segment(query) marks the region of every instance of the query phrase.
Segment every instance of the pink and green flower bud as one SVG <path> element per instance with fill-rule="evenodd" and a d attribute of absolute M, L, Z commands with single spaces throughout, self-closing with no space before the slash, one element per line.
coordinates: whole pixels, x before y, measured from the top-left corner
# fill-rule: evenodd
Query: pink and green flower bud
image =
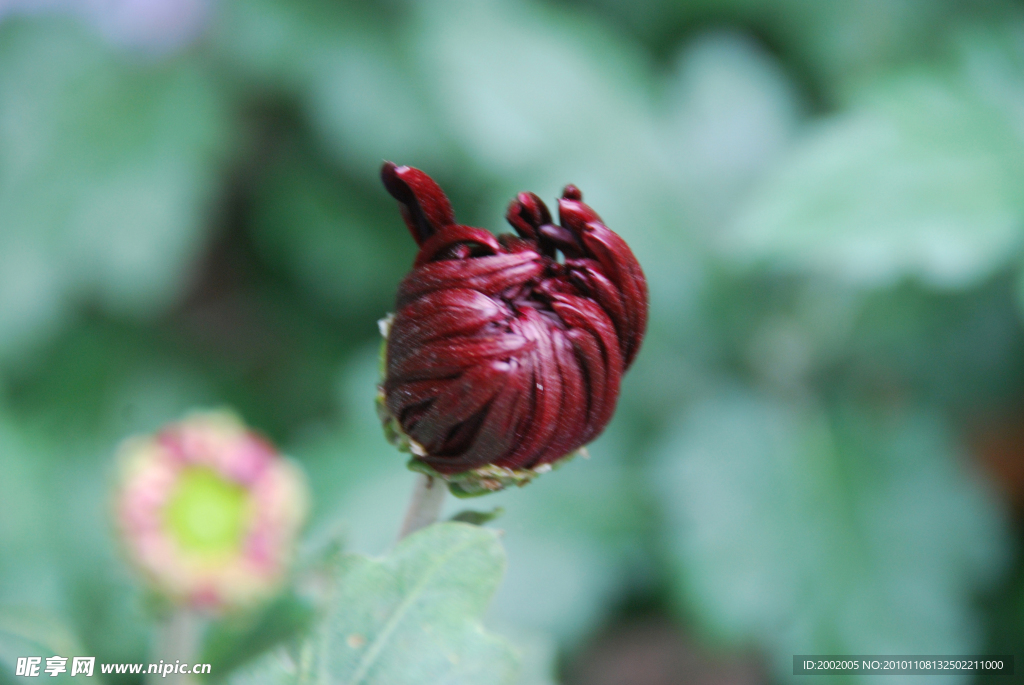
<path fill-rule="evenodd" d="M 119 482 L 116 494 L 116 523 L 128 556 L 156 590 L 176 603 L 196 608 L 225 609 L 246 606 L 272 595 L 282 583 L 292 558 L 297 534 L 308 511 L 308 489 L 302 472 L 296 464 L 278 454 L 269 442 L 246 427 L 237 416 L 224 410 L 191 414 L 180 422 L 169 424 L 154 435 L 131 437 L 121 445 Z"/>

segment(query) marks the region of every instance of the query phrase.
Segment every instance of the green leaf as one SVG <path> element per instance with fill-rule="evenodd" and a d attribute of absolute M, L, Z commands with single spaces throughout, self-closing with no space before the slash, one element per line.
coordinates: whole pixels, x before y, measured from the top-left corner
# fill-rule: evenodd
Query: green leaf
<path fill-rule="evenodd" d="M 202 244 L 203 231 L 217 186 L 217 174 L 231 139 L 223 93 L 206 69 L 191 58 L 144 63 L 116 54 L 72 25 L 38 20 L 9 20 L 0 25 L 0 148 L 4 149 L 0 171 L 0 353 L 18 351 L 59 326 L 64 317 L 82 300 L 96 301 L 113 313 L 146 316 L 174 301 Z"/>
<path fill-rule="evenodd" d="M 292 594 L 287 594 L 255 612 L 241 616 L 229 616 L 212 625 L 206 636 L 201 662 L 211 664 L 212 679 L 221 680 L 240 665 L 253 660 L 277 645 L 297 638 L 307 632 L 314 620 L 314 610 L 310 605 Z"/>
<path fill-rule="evenodd" d="M 477 685 L 516 683 L 520 658 L 508 643 L 484 630 L 479 619 L 503 574 L 506 559 L 495 531 L 461 523 L 441 523 L 428 527 L 402 540 L 389 555 L 379 560 L 353 554 L 343 555 L 324 621 L 297 655 L 277 653 L 231 681 L 236 685 L 308 684 L 327 685 L 416 685 L 434 683 Z"/>
<path fill-rule="evenodd" d="M 478 620 L 504 573 L 505 556 L 495 531 L 458 523 L 436 524 L 403 540 L 390 555 L 379 561 L 356 555 L 343 556 L 332 603 L 321 637 L 325 642 L 322 667 L 330 682 L 349 685 L 377 683 L 395 685 L 431 682 L 479 684 L 514 682 L 519 660 L 508 643 L 485 632 Z"/>
<path fill-rule="evenodd" d="M 229 685 L 296 685 L 309 683 L 310 679 L 307 672 L 300 679 L 295 657 L 290 651 L 282 648 L 266 655 L 252 663 L 239 669 L 231 674 L 228 681 Z M 305 653 L 310 653 L 310 649 L 306 649 Z"/>
<path fill-rule="evenodd" d="M 57 654 L 81 654 L 81 648 L 77 640 L 67 628 L 57 619 L 42 613 L 26 609 L 1 608 L 0 613 L 0 631 L 9 636 L 15 636 L 50 650 Z"/>
<path fill-rule="evenodd" d="M 722 251 L 744 262 L 761 261 L 785 269 L 827 275 L 861 286 L 885 286 L 909 275 L 939 287 L 958 287 L 977 282 L 1004 266 L 1022 244 L 1020 226 L 1024 213 L 1020 190 L 1024 183 L 1024 139 L 1014 130 L 1011 118 L 981 95 L 966 79 L 919 69 L 876 84 L 861 94 L 857 107 L 819 122 L 757 190 L 721 243 Z"/>
<path fill-rule="evenodd" d="M 534 629 L 520 629 L 510 633 L 503 626 L 503 632 L 507 633 L 509 638 L 520 649 L 522 662 L 519 678 L 515 681 L 515 685 L 556 685 L 560 682 L 557 676 L 559 651 L 557 642 L 549 635 Z"/>
<path fill-rule="evenodd" d="M 27 677 L 14 676 L 18 657 L 42 657 L 39 675 L 46 677 L 47 681 L 61 684 L 76 682 L 71 678 L 72 656 L 90 656 L 68 629 L 55 617 L 37 611 L 26 609 L 0 608 L 0 668 L 4 669 L 0 677 L 0 682 L 23 683 L 33 682 Z M 67 657 L 66 671 L 54 677 L 44 672 L 47 665 L 46 658 L 54 656 Z M 98 662 L 94 667 L 93 677 L 102 685 Z"/>
<path fill-rule="evenodd" d="M 961 456 L 936 418 L 924 412 L 842 410 L 829 417 L 811 408 L 739 392 L 702 402 L 690 412 L 667 447 L 655 476 L 665 514 L 665 539 L 675 564 L 674 587 L 682 609 L 718 638 L 735 643 L 754 642 L 771 655 L 778 677 L 788 679 L 793 654 L 854 654 L 974 653 L 982 646 L 974 595 L 993 581 L 1007 560 L 1007 541 L 998 510 L 977 475 L 965 470 Z"/>

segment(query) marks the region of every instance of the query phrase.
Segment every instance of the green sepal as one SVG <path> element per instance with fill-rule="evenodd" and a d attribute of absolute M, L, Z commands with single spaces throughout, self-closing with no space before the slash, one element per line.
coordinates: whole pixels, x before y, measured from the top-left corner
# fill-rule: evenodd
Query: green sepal
<path fill-rule="evenodd" d="M 459 498 L 476 497 L 500 491 L 510 486 L 523 487 L 540 475 L 555 469 L 579 455 L 589 458 L 584 447 L 552 463 L 539 465 L 528 469 L 511 469 L 491 464 L 455 474 L 442 474 L 415 456 L 407 464 L 408 469 L 448 482 L 450 493 Z"/>
<path fill-rule="evenodd" d="M 481 526 L 500 517 L 504 512 L 504 507 L 496 507 L 490 511 L 486 511 L 464 510 L 453 516 L 449 520 L 453 522 L 462 522 L 474 525 Z"/>

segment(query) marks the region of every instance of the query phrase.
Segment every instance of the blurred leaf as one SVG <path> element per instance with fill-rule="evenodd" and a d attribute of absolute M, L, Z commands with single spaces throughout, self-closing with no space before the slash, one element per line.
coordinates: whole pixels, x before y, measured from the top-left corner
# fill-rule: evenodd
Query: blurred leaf
<path fill-rule="evenodd" d="M 94 552 L 92 559 L 75 548 L 62 556 L 63 570 L 67 586 L 68 618 L 80 633 L 89 655 L 96 655 L 98 662 L 111 663 L 143 662 L 151 651 L 151 629 L 154 612 L 142 585 L 120 557 L 116 556 L 108 531 L 93 529 L 91 537 L 104 539 L 102 548 Z"/>
<path fill-rule="evenodd" d="M 579 641 L 623 591 L 622 585 L 649 538 L 650 524 L 628 468 L 628 446 L 615 421 L 605 436 L 591 446 L 592 459 L 578 459 L 522 488 L 487 496 L 485 503 L 505 510 L 496 525 L 505 531 L 503 542 L 510 551 L 509 568 L 487 616 L 495 621 L 522 630 L 543 632 L 562 640 Z M 305 465 L 314 491 L 315 512 L 308 543 L 314 549 L 340 533 L 349 549 L 378 554 L 391 544 L 413 485 L 412 475 L 405 467 L 406 458 L 385 441 L 373 404 L 378 378 L 377 349 L 369 350 L 354 358 L 342 377 L 342 423 L 335 427 L 323 427 L 287 449 Z M 461 511 L 465 503 L 449 497 L 444 515 L 451 516 Z M 555 569 L 538 585 L 537 567 Z"/>
<path fill-rule="evenodd" d="M 848 343 L 847 391 L 868 389 L 868 395 L 908 392 L 948 409 L 954 416 L 985 421 L 1017 405 L 1024 380 L 1024 332 L 1015 316 L 1011 280 L 1008 275 L 963 292 L 938 292 L 908 285 L 872 294 L 864 300 Z"/>
<path fill-rule="evenodd" d="M 1020 645 L 1024 643 L 1024 566 L 1018 557 L 1014 572 L 998 590 L 987 597 L 985 603 L 988 614 L 987 631 L 989 635 L 982 653 L 989 654 L 1019 654 Z M 979 675 L 977 682 L 982 684 L 995 683 L 1007 680 L 997 675 Z"/>
<path fill-rule="evenodd" d="M 0 631 L 9 637 L 14 636 L 52 650 L 56 655 L 82 655 L 82 650 L 73 634 L 56 618 L 32 610 L 6 608 L 0 610 Z"/>
<path fill-rule="evenodd" d="M 130 434 L 154 430 L 167 421 L 179 418 L 184 411 L 196 405 L 215 402 L 216 394 L 210 381 L 180 349 L 174 349 L 152 330 L 139 326 L 126 326 L 103 320 L 91 320 L 71 329 L 35 357 L 35 373 L 28 373 L 16 383 L 11 406 L 23 423 L 59 446 L 63 459 L 68 461 L 84 457 L 93 462 L 99 452 L 104 452 L 104 464 L 119 441 Z"/>
<path fill-rule="evenodd" d="M 722 381 L 713 375 L 714 367 L 732 369 L 761 386 L 785 392 L 805 392 L 808 385 L 820 391 L 876 401 L 896 395 L 923 399 L 960 419 L 975 420 L 1017 401 L 1024 376 L 1024 333 L 1017 318 L 1010 274 L 1001 275 L 965 291 L 936 290 L 914 282 L 868 292 L 839 283 L 824 274 L 811 277 L 784 276 L 757 270 L 740 278 L 719 276 L 708 287 L 702 309 L 701 334 L 707 337 L 704 366 L 711 382 L 706 388 Z M 701 388 L 688 387 L 689 397 L 699 396 Z M 657 387 L 649 380 L 644 389 Z M 674 421 L 669 413 L 662 423 Z"/>
<path fill-rule="evenodd" d="M 1004 3 L 987 0 L 966 4 L 951 0 L 842 0 L 826 3 L 809 0 L 776 0 L 768 4 L 754 0 L 734 0 L 730 3 L 738 9 L 738 13 L 756 22 L 786 46 L 785 51 L 815 77 L 815 85 L 831 98 L 838 99 L 850 85 L 934 51 L 939 36 L 970 20 L 971 16 L 982 16 L 990 9 Z"/>
<path fill-rule="evenodd" d="M 557 677 L 558 667 L 558 654 L 557 643 L 549 636 L 536 630 L 518 630 L 507 636 L 514 643 L 521 653 L 521 667 L 518 679 L 514 681 L 516 685 L 558 685 L 559 681 Z"/>
<path fill-rule="evenodd" d="M 830 105 L 841 102 L 858 83 L 887 72 L 901 65 L 934 56 L 941 48 L 945 38 L 972 23 L 1014 17 L 1014 3 L 1003 0 L 976 0 L 967 4 L 956 0 L 790 0 L 654 0 L 638 3 L 627 0 L 588 0 L 587 4 L 602 8 L 615 24 L 626 24 L 658 54 L 667 54 L 693 27 L 726 25 L 740 27 L 760 37 L 782 57 L 791 71 L 798 72 L 810 92 Z"/>
<path fill-rule="evenodd" d="M 405 47 L 407 35 L 384 36 L 380 30 L 357 32 L 338 44 L 318 61 L 311 86 L 308 106 L 310 119 L 338 160 L 360 175 L 375 178 L 382 159 L 394 159 L 397 163 L 429 168 L 434 175 L 451 170 L 459 151 L 436 103 L 432 101 L 415 59 Z"/>
<path fill-rule="evenodd" d="M 750 186 L 786 149 L 795 134 L 800 114 L 794 85 L 777 60 L 748 37 L 737 33 L 718 31 L 700 35 L 687 43 L 676 59 L 675 68 L 666 83 L 664 142 L 670 146 L 681 208 L 705 231 L 717 233 L 723 220 L 729 218 L 737 202 Z"/>
<path fill-rule="evenodd" d="M 298 99 L 314 128 L 337 160 L 360 176 L 375 177 L 382 159 L 432 168 L 435 174 L 442 167 L 449 167 L 456 150 L 439 121 L 439 113 L 427 97 L 415 61 L 406 48 L 408 39 L 395 13 L 374 12 L 361 3 L 318 0 L 235 0 L 223 3 L 213 33 L 218 50 L 234 67 L 261 85 L 280 89 Z"/>
<path fill-rule="evenodd" d="M 305 0 L 225 0 L 217 4 L 217 12 L 211 32 L 218 53 L 249 79 L 264 87 L 272 86 L 298 90 L 305 86 L 315 59 L 336 42 L 349 36 L 355 15 L 352 4 L 343 1 Z"/>
<path fill-rule="evenodd" d="M 399 685 L 441 682 L 454 684 L 515 683 L 519 659 L 507 642 L 484 631 L 478 619 L 503 574 L 505 558 L 495 531 L 460 523 L 444 523 L 431 526 L 402 540 L 389 555 L 379 561 L 353 554 L 343 555 L 325 620 L 301 655 L 296 669 L 279 657 L 264 664 L 261 669 L 234 680 L 235 685 L 286 682 L 319 682 Z M 290 671 L 297 673 L 290 681 L 287 677 Z"/>
<path fill-rule="evenodd" d="M 313 679 L 308 676 L 299 677 L 299 670 L 291 653 L 280 647 L 274 652 L 258 659 L 254 662 L 241 668 L 229 675 L 228 684 L 233 685 L 303 685 Z M 308 655 L 311 653 L 311 645 L 307 645 L 303 652 Z"/>
<path fill-rule="evenodd" d="M 42 658 L 38 677 L 46 677 L 48 681 L 60 684 L 76 682 L 71 679 L 72 656 L 89 656 L 69 630 L 56 618 L 34 610 L 24 609 L 0 608 L 0 683 L 31 683 L 27 676 L 14 676 L 18 657 L 38 656 Z M 56 676 L 51 676 L 43 670 L 47 667 L 46 658 L 58 655 L 67 659 L 65 665 L 66 671 Z M 93 676 L 102 685 L 98 663 L 94 668 Z"/>
<path fill-rule="evenodd" d="M 512 649 L 500 639 L 484 632 L 478 619 L 504 573 L 505 556 L 494 531 L 460 523 L 435 524 L 403 540 L 381 562 L 354 555 L 343 556 L 333 599 L 323 628 L 327 642 L 324 667 L 332 680 L 396 685 L 427 682 L 512 683 L 519 666 Z"/>
<path fill-rule="evenodd" d="M 0 352 L 16 351 L 55 328 L 77 302 L 96 300 L 113 313 L 147 316 L 171 303 L 179 293 L 201 244 L 209 207 L 230 136 L 223 94 L 203 67 L 185 58 L 163 63 L 132 63 L 127 56 L 115 55 L 70 25 L 12 19 L 0 25 L 0 148 L 5 149 L 0 170 Z"/>
<path fill-rule="evenodd" d="M 723 252 L 742 260 L 762 260 L 783 268 L 834 276 L 860 286 L 888 285 L 906 276 L 916 276 L 935 286 L 958 287 L 979 281 L 1007 263 L 1021 245 L 1020 225 L 1024 212 L 1020 188 L 1024 183 L 1024 141 L 1001 112 L 959 81 L 919 70 L 882 83 L 864 95 L 858 107 L 823 121 L 799 144 L 784 164 L 759 189 L 721 244 Z"/>
<path fill-rule="evenodd" d="M 935 418 L 924 413 L 840 411 L 830 419 L 808 408 L 738 392 L 699 404 L 687 416 L 666 449 L 654 482 L 666 514 L 666 539 L 676 564 L 675 589 L 683 607 L 697 616 L 705 629 L 730 642 L 754 641 L 771 654 L 777 676 L 788 680 L 793 653 L 844 654 L 974 653 L 982 646 L 972 595 L 992 582 L 1006 560 L 1006 541 L 996 507 L 974 474 L 966 473 L 945 431 Z"/>
<path fill-rule="evenodd" d="M 283 266 L 312 293 L 329 304 L 333 312 L 366 320 L 367 332 L 376 330 L 372 324 L 392 305 L 397 285 L 414 256 L 415 243 L 410 239 L 393 204 L 380 189 L 374 202 L 365 197 L 365 191 L 322 169 L 308 156 L 288 152 L 270 171 L 259 192 L 253 224 L 254 239 L 263 256 L 269 261 Z"/>
<path fill-rule="evenodd" d="M 51 507 L 47 506 L 49 489 L 45 477 L 46 470 L 45 449 L 22 430 L 16 420 L 10 416 L 5 407 L 0 406 L 0 475 L 0 544 L 0 605 L 14 604 L 55 609 L 60 605 L 61 584 L 54 560 Z"/>
<path fill-rule="evenodd" d="M 312 625 L 314 618 L 314 608 L 292 594 L 286 594 L 252 614 L 226 617 L 212 625 L 206 636 L 201 662 L 211 664 L 212 679 L 220 680 L 228 676 L 234 669 L 250 661 L 279 644 L 302 636 Z"/>
<path fill-rule="evenodd" d="M 416 49 L 432 94 L 444 108 L 452 133 L 465 141 L 467 150 L 492 172 L 505 173 L 574 153 L 592 157 L 612 155 L 635 168 L 656 155 L 644 90 L 652 78 L 640 52 L 583 15 L 556 12 L 530 2 L 471 2 L 448 0 L 417 4 Z"/>

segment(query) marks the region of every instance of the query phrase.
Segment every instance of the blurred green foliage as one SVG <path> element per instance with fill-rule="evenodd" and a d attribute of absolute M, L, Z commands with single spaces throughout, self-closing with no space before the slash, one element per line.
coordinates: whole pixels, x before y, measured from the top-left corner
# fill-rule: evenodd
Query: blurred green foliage
<path fill-rule="evenodd" d="M 0 663 L 12 655 L 4 617 L 62 616 L 67 628 L 19 633 L 18 640 L 77 639 L 102 662 L 146 661 L 151 609 L 110 533 L 108 491 L 117 441 L 174 419 L 191 406 L 231 405 L 305 465 L 314 491 L 314 515 L 303 546 L 306 564 L 340 535 L 347 550 L 378 554 L 391 544 L 413 479 L 384 440 L 373 412 L 378 318 L 386 313 L 415 248 L 376 175 L 382 158 L 426 169 L 449 191 L 460 221 L 501 231 L 504 205 L 521 189 L 552 199 L 570 181 L 634 249 L 649 278 L 652 310 L 648 340 L 624 386 L 617 417 L 590 453 L 523 490 L 493 496 L 510 564 L 485 621 L 526 647 L 525 683 L 545 682 L 553 654 L 565 658 L 633 605 L 670 613 L 713 649 L 758 652 L 772 681 L 787 682 L 793 653 L 1010 653 L 1024 643 L 1024 575 L 1018 553 L 1024 487 L 1024 440 L 1010 428 L 1024 424 L 1024 8 L 1012 1 L 900 0 L 651 0 L 475 0 L 219 0 L 200 18 L 198 35 L 169 47 L 114 42 L 86 18 L 0 10 L 0 607 Z M 285 605 L 216 627 L 211 648 L 219 664 L 238 664 L 306 623 L 300 606 Z"/>
<path fill-rule="evenodd" d="M 353 553 L 340 555 L 327 600 L 324 619 L 296 651 L 271 654 L 231 681 L 238 685 L 270 681 L 284 685 L 322 682 L 411 684 L 422 682 L 441 682 L 456 685 L 497 685 L 514 682 L 520 657 L 509 643 L 482 628 L 479 618 L 502 577 L 505 559 L 498 532 L 463 523 L 444 522 L 419 531 L 401 540 L 385 558 L 377 560 Z"/>

